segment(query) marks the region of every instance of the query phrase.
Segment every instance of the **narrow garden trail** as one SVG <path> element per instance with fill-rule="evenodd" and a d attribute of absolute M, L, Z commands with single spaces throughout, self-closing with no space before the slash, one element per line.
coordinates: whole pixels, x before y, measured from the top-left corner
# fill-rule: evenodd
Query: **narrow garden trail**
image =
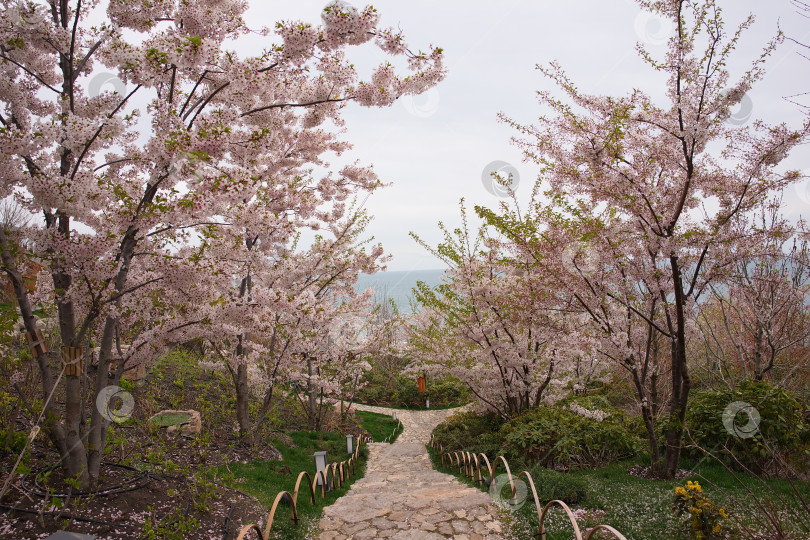
<path fill-rule="evenodd" d="M 502 512 L 486 493 L 463 484 L 452 476 L 434 470 L 425 446 L 433 429 L 448 416 L 460 409 L 414 411 L 396 410 L 405 430 L 393 444 L 371 443 L 365 476 L 353 484 L 348 493 L 324 510 L 315 538 L 319 540 L 333 540 L 379 538 L 432 540 L 450 537 L 462 540 L 478 540 L 504 537 L 505 527 L 498 518 Z M 388 414 L 392 413 L 390 408 L 356 405 L 356 409 Z"/>

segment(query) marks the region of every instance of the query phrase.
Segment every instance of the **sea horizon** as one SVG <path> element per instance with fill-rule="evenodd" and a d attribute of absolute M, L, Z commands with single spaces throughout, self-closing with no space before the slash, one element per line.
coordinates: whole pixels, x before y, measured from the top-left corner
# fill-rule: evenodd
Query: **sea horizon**
<path fill-rule="evenodd" d="M 441 269 L 428 269 L 426 270 L 388 270 L 370 274 L 361 274 L 354 288 L 357 292 L 362 292 L 369 288 L 375 289 L 375 302 L 379 304 L 390 298 L 395 302 L 399 311 L 404 314 L 412 313 L 411 302 L 413 295 L 412 291 L 418 281 L 423 281 L 432 287 L 438 285 L 445 270 Z"/>

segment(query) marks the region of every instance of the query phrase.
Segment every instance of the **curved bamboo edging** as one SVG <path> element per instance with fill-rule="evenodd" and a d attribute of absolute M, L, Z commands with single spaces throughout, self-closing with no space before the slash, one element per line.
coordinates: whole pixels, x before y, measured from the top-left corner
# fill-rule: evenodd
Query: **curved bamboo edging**
<path fill-rule="evenodd" d="M 252 537 L 249 533 L 255 533 L 260 540 L 268 540 L 277 509 L 282 500 L 286 496 L 290 502 L 291 510 L 291 519 L 294 524 L 298 524 L 298 497 L 302 480 L 306 476 L 310 503 L 315 506 L 318 481 L 320 479 L 320 491 L 321 499 L 325 498 L 327 482 L 331 490 L 335 488 L 336 482 L 339 489 L 347 480 L 357 472 L 356 464 L 359 457 L 360 444 L 371 440 L 366 436 L 360 436 L 356 447 L 351 457 L 347 460 L 337 463 L 328 464 L 325 471 L 317 471 L 313 478 L 306 470 L 298 474 L 293 493 L 286 491 L 279 492 L 275 498 L 268 515 L 264 531 L 260 524 L 251 524 L 243 526 L 235 540 L 245 540 Z"/>
<path fill-rule="evenodd" d="M 398 435 L 398 431 L 402 426 L 401 420 L 397 419 L 397 425 L 392 433 L 382 441 L 386 443 L 391 443 L 393 438 Z"/>
<path fill-rule="evenodd" d="M 498 463 L 502 462 L 508 478 L 512 497 L 516 496 L 516 484 L 507 460 L 502 456 L 497 456 L 491 465 L 487 456 L 482 453 L 476 454 L 464 451 L 445 452 L 443 446 L 435 442 L 435 438 L 431 435 L 429 446 L 437 452 L 442 466 L 447 466 L 470 478 L 480 486 L 485 482 L 482 472 L 484 468 L 489 475 L 486 480 L 489 484 L 489 490 L 498 490 L 496 475 Z M 540 540 L 546 540 L 545 519 L 550 509 L 556 506 L 562 507 L 572 526 L 575 540 L 583 540 L 583 536 L 571 509 L 566 503 L 560 500 L 549 501 L 542 509 L 537 493 L 534 481 L 528 471 L 523 471 L 517 475 L 517 480 L 526 479 L 531 491 L 539 520 L 538 531 Z M 616 540 L 627 540 L 625 536 L 613 527 L 603 524 L 595 526 L 588 531 L 584 540 L 591 540 L 598 531 L 605 531 L 611 534 Z"/>

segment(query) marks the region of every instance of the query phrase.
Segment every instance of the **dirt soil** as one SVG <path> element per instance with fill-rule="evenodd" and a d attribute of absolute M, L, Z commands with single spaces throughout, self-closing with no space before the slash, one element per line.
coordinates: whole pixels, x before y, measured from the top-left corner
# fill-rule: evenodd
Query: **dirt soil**
<path fill-rule="evenodd" d="M 213 441 L 201 450 L 193 440 L 160 432 L 157 440 L 153 436 L 132 437 L 141 430 L 131 430 L 127 443 L 120 451 L 121 456 L 134 467 L 109 464 L 102 465 L 99 495 L 65 497 L 70 491 L 59 468 L 53 470 L 46 481 L 36 474 L 55 461 L 56 456 L 37 443 L 33 449 L 31 462 L 27 465 L 33 472 L 23 475 L 17 474 L 0 507 L 0 539 L 24 539 L 45 538 L 57 530 L 95 534 L 101 539 L 144 538 L 145 523 L 149 522 L 152 529 L 179 530 L 187 526 L 181 537 L 185 539 L 234 539 L 242 525 L 258 521 L 266 511 L 254 498 L 235 489 L 210 481 L 200 482 L 182 473 L 236 461 L 279 459 L 278 451 L 271 445 L 253 448 Z M 162 455 L 174 464 L 172 472 L 137 459 L 159 443 L 162 449 Z M 5 455 L 0 460 L 0 470 L 10 471 L 17 455 Z"/>
<path fill-rule="evenodd" d="M 234 422 L 227 407 L 215 407 L 204 416 L 202 436 L 190 437 L 146 425 L 146 419 L 160 408 L 171 408 L 167 399 L 154 398 L 154 386 L 146 385 L 133 392 L 138 403 L 133 417 L 139 421 L 134 424 L 112 424 L 101 472 L 99 495 L 64 498 L 70 490 L 59 467 L 55 467 L 46 478 L 41 474 L 58 463 L 58 457 L 42 432 L 34 441 L 21 469 L 25 474 L 16 474 L 7 493 L 0 502 L 0 539 L 23 539 L 44 538 L 59 530 L 95 534 L 101 539 L 157 538 L 210 539 L 234 539 L 241 525 L 260 521 L 266 512 L 256 499 L 235 489 L 207 481 L 201 472 L 220 465 L 220 474 L 227 473 L 229 463 L 258 460 L 269 461 L 280 459 L 281 455 L 271 443 L 247 445 L 240 442 L 233 428 Z M 5 481 L 18 456 L 18 451 L 4 452 L 0 445 L 0 486 Z M 206 399 L 215 404 L 223 399 L 217 387 L 210 384 L 203 389 L 210 394 Z M 29 432 L 34 422 L 21 414 L 17 421 L 21 432 Z M 189 392 L 183 405 L 191 409 L 201 398 L 198 392 Z M 151 527 L 155 532 L 160 526 L 162 533 L 152 536 L 143 533 Z"/>

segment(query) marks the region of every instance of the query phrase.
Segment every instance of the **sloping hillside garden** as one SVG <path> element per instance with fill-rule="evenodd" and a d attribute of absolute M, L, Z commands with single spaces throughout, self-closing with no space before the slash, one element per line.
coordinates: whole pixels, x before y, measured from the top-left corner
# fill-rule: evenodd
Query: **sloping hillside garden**
<path fill-rule="evenodd" d="M 355 105 L 376 110 L 434 93 L 447 74 L 443 49 L 424 43 L 411 47 L 399 26 L 382 26 L 378 10 L 333 0 L 318 9 L 319 20 L 253 21 L 248 1 L 230 0 L 14 0 L 0 5 L 0 267 L 5 277 L 0 312 L 0 536 L 34 538 L 65 529 L 109 538 L 182 539 L 236 538 L 241 526 L 260 523 L 276 500 L 283 507 L 272 534 L 291 539 L 313 535 L 322 509 L 347 491 L 373 453 L 351 441 L 394 441 L 403 428 L 392 416 L 354 411 L 357 402 L 409 410 L 422 438 L 444 417 L 431 409 L 467 406 L 435 429 L 429 451 L 436 467 L 457 474 L 447 452 L 469 452 L 532 474 L 539 502 L 564 501 L 585 532 L 606 523 L 629 539 L 810 539 L 810 228 L 784 204 L 807 178 L 794 161 L 810 135 L 810 109 L 789 97 L 798 112 L 790 123 L 739 120 L 733 110 L 749 102 L 784 55 L 809 46 L 777 29 L 752 52 L 747 42 L 754 16 L 728 23 L 718 0 L 636 0 L 641 15 L 660 21 L 663 39 L 638 43 L 638 76 L 609 96 L 580 89 L 562 64 L 536 51 L 541 84 L 537 120 L 500 114 L 524 160 L 539 173 L 527 199 L 518 197 L 514 166 L 501 167 L 481 180 L 501 204 L 459 204 L 458 226 L 439 223 L 438 237 L 410 233 L 446 270 L 438 283 L 417 283 L 412 314 L 356 288 L 360 276 L 383 271 L 392 258 L 374 238 L 368 198 L 387 185 L 370 164 L 355 161 L 345 127 Z M 293 525 L 293 486 L 300 471 L 314 472 L 323 451 L 332 464 L 352 459 L 355 474 L 316 505 L 301 504 L 301 524 Z M 440 530 L 416 506 L 383 533 L 370 525 L 366 535 L 428 532 L 503 531 L 494 511 L 457 523 L 444 511 Z M 488 477 L 495 498 L 520 519 L 526 538 L 542 532 L 524 483 L 505 495 L 503 483 Z M 561 510 L 548 521 L 548 538 L 571 538 Z M 420 439 L 406 433 L 408 458 L 426 464 Z M 405 161 L 425 151 L 401 142 Z M 797 14 L 810 17 L 810 4 L 793 1 Z M 424 469 L 440 487 L 449 477 Z"/>

